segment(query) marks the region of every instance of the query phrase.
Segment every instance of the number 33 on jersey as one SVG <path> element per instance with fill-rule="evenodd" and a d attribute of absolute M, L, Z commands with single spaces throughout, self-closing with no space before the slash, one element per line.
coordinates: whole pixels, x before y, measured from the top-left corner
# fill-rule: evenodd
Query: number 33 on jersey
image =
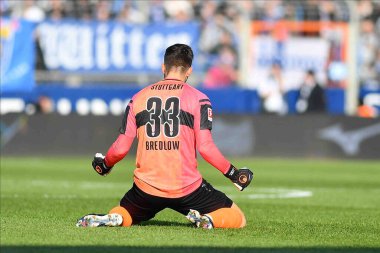
<path fill-rule="evenodd" d="M 145 88 L 134 96 L 126 109 L 122 125 L 120 129 L 120 134 L 130 136 L 136 134 L 138 139 L 138 143 L 136 160 L 135 183 L 142 189 L 148 192 L 164 196 L 163 192 L 158 192 L 149 186 L 161 189 L 178 189 L 180 185 L 192 185 L 191 187 L 181 190 L 186 192 L 191 190 L 196 184 L 195 180 L 200 180 L 201 176 L 197 169 L 196 150 L 196 146 L 200 144 L 200 132 L 204 130 L 208 131 L 212 129 L 212 108 L 209 99 L 204 94 L 185 83 L 181 81 L 172 79 L 166 79 Z M 177 193 L 171 191 L 171 196 L 175 196 Z M 181 191 L 180 195 L 185 194 Z"/>
<path fill-rule="evenodd" d="M 156 137 L 160 135 L 161 129 L 162 124 L 164 128 L 163 134 L 164 133 L 166 137 L 175 137 L 179 134 L 180 116 L 180 101 L 178 97 L 171 97 L 166 100 L 163 107 L 163 103 L 161 98 L 157 97 L 152 97 L 147 100 L 147 110 L 149 114 L 149 120 L 146 125 L 146 133 L 148 137 Z"/>

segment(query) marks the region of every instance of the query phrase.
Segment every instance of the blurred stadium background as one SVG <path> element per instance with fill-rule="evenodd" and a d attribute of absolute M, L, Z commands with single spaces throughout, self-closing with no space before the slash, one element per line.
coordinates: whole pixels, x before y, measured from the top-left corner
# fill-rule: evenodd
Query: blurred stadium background
<path fill-rule="evenodd" d="M 2 0 L 0 5 L 1 23 L 1 150 L 3 154 L 17 154 L 22 150 L 23 154 L 47 153 L 88 154 L 94 146 L 106 147 L 113 138 L 108 130 L 124 111 L 126 102 L 142 87 L 161 79 L 160 65 L 165 47 L 175 43 L 188 43 L 195 50 L 194 74 L 188 82 L 204 91 L 211 98 L 217 118 L 215 133 L 218 143 L 227 155 L 239 155 L 379 158 L 380 62 L 380 2 L 367 0 L 351 1 L 332 0 L 210 1 L 191 0 L 179 1 L 80 0 L 76 1 L 54 0 Z M 52 140 L 56 145 L 53 149 L 46 143 Z M 234 148 L 236 143 L 242 144 L 239 149 Z"/>

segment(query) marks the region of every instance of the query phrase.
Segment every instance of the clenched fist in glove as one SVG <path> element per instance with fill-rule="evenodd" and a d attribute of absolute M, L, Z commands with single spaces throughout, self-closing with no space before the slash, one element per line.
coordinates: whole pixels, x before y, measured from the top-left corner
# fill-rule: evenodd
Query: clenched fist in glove
<path fill-rule="evenodd" d="M 108 167 L 105 163 L 105 156 L 100 153 L 96 153 L 92 162 L 92 166 L 96 172 L 100 175 L 105 176 L 109 174 L 111 172 L 112 168 L 113 167 Z"/>
<path fill-rule="evenodd" d="M 239 190 L 242 191 L 249 185 L 253 178 L 253 172 L 249 169 L 248 168 L 236 169 L 232 164 L 225 175 L 225 176 L 230 179 Z"/>

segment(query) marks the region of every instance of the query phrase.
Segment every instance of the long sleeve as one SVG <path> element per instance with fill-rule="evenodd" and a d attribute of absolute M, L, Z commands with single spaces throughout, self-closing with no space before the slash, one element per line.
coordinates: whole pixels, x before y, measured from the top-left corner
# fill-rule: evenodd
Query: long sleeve
<path fill-rule="evenodd" d="M 135 117 L 133 111 L 133 102 L 132 99 L 126 108 L 125 112 L 119 132 L 121 132 L 116 140 L 111 146 L 108 151 L 105 158 L 105 164 L 110 167 L 114 166 L 118 162 L 124 158 L 128 153 L 130 149 L 134 139 L 136 135 L 136 122 Z"/>
<path fill-rule="evenodd" d="M 210 130 L 200 130 L 197 140 L 198 146 L 198 150 L 201 155 L 205 160 L 224 174 L 229 170 L 231 164 L 223 155 L 219 150 L 213 141 L 212 137 L 211 132 Z"/>
<path fill-rule="evenodd" d="M 196 142 L 197 149 L 201 155 L 205 160 L 224 174 L 230 169 L 231 163 L 224 157 L 215 144 L 212 138 L 211 130 L 212 128 L 212 107 L 209 99 L 201 99 L 200 104 L 199 113 L 196 114 L 196 123 L 194 128 L 195 132 Z"/>

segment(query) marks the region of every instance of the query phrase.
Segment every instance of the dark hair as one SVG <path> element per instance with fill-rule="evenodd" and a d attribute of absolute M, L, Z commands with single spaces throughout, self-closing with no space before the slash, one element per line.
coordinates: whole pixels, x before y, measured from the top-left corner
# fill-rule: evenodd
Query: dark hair
<path fill-rule="evenodd" d="M 190 46 L 183 44 L 174 44 L 166 49 L 164 57 L 164 64 L 168 72 L 173 67 L 182 67 L 186 70 L 192 66 L 193 54 L 193 52 Z"/>
<path fill-rule="evenodd" d="M 307 74 L 311 76 L 315 76 L 315 71 L 311 69 L 309 69 L 308 71 L 307 69 Z"/>

